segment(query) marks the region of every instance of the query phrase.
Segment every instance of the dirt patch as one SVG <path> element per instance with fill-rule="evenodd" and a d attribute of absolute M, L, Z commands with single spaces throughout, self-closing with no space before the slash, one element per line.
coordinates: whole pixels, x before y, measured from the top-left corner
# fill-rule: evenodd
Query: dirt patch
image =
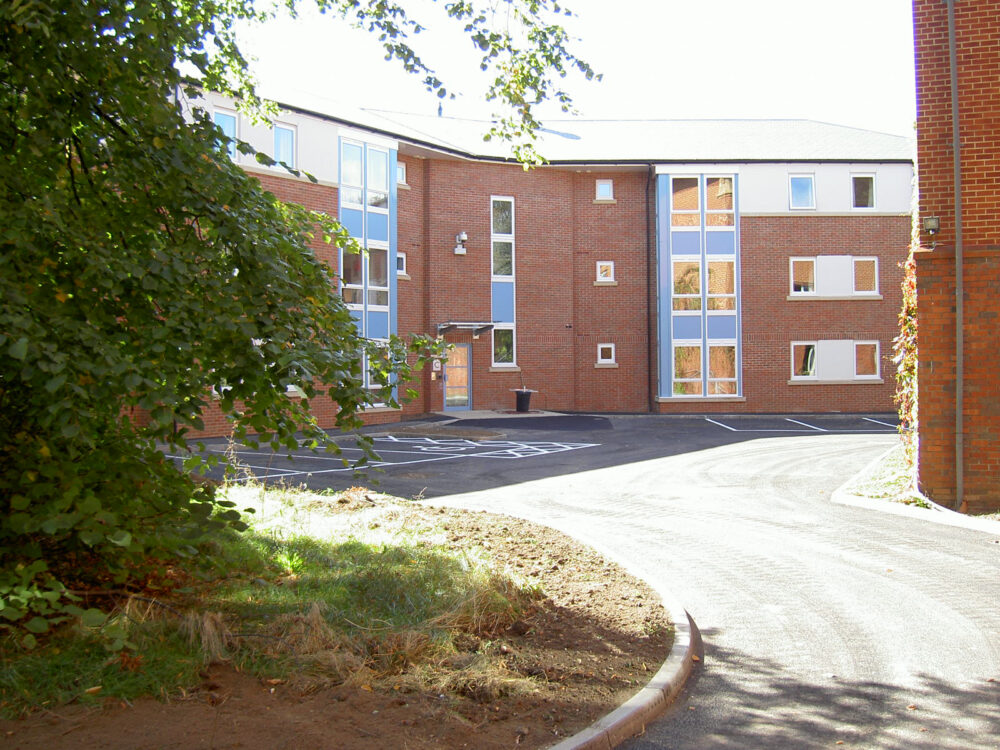
<path fill-rule="evenodd" d="M 501 636 L 487 641 L 468 636 L 454 660 L 455 678 L 451 692 L 415 692 L 391 687 L 383 691 L 365 685 L 304 691 L 294 679 L 284 682 L 251 676 L 220 662 L 203 671 L 201 684 L 166 700 L 144 699 L 127 706 L 113 700 L 99 707 L 67 706 L 39 712 L 23 720 L 0 721 L 1 746 L 20 749 L 74 747 L 115 748 L 336 748 L 341 749 L 422 748 L 540 748 L 582 729 L 626 700 L 651 678 L 668 654 L 672 632 L 658 598 L 649 587 L 599 555 L 555 530 L 508 517 L 448 509 L 424 509 L 445 527 L 450 546 L 482 546 L 498 562 L 540 583 L 547 598 Z M 533 677 L 531 691 L 507 696 L 476 683 L 463 688 L 460 675 L 468 661 L 486 656 L 495 661 L 499 673 Z"/>

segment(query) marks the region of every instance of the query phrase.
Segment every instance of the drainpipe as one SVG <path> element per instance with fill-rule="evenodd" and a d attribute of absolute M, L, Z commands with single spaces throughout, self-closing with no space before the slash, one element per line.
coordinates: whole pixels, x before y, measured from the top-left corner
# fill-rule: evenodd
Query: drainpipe
<path fill-rule="evenodd" d="M 651 224 L 650 207 L 650 185 L 654 171 L 654 166 L 650 163 L 647 170 L 647 177 L 645 189 L 646 256 L 647 264 L 646 284 L 647 300 L 646 304 L 647 330 L 647 378 L 648 410 L 651 414 L 655 412 L 655 403 L 654 390 L 656 389 L 654 377 L 655 373 L 654 367 L 652 325 L 652 308 L 654 301 L 652 297 L 652 280 L 654 272 L 658 274 L 658 270 L 653 261 L 652 243 L 650 237 Z"/>
<path fill-rule="evenodd" d="M 961 512 L 964 501 L 964 422 L 963 418 L 964 400 L 964 263 L 961 159 L 959 121 L 958 80 L 956 46 L 955 0 L 945 0 L 947 8 L 951 101 L 955 230 L 955 318 L 956 358 L 955 431 L 955 449 L 956 493 L 954 509 Z"/>

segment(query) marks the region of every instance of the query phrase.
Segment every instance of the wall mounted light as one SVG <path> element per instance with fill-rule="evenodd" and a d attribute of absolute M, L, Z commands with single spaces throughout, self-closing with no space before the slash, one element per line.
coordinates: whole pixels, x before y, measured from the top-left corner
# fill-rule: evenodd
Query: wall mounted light
<path fill-rule="evenodd" d="M 938 233 L 940 229 L 940 218 L 937 216 L 926 216 L 922 218 L 922 227 L 925 232 L 932 236 Z"/>
<path fill-rule="evenodd" d="M 456 241 L 456 245 L 453 252 L 457 255 L 466 255 L 466 243 L 468 240 L 468 236 L 466 232 L 462 231 L 456 235 L 455 239 Z"/>

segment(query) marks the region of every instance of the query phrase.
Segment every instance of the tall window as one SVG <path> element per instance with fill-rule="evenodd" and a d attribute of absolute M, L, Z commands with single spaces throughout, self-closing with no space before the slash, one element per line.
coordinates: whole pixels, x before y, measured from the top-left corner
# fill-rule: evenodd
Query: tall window
<path fill-rule="evenodd" d="M 670 278 L 670 303 L 669 330 L 671 345 L 667 367 L 672 380 L 663 386 L 673 396 L 729 396 L 738 394 L 738 297 L 735 175 L 672 175 L 669 180 L 670 240 L 669 266 Z"/>
<path fill-rule="evenodd" d="M 789 175 L 789 205 L 791 209 L 812 209 L 816 208 L 815 197 L 814 176 L 811 174 Z"/>
<path fill-rule="evenodd" d="M 342 147 L 340 185 L 340 200 L 342 204 L 361 207 L 363 203 L 364 184 L 363 157 L 363 148 L 361 144 L 345 141 Z"/>
<path fill-rule="evenodd" d="M 495 325 L 493 333 L 493 365 L 498 366 L 515 366 L 516 360 L 515 275 L 516 271 L 516 256 L 514 198 L 494 195 L 491 199 L 491 263 L 492 319 Z"/>
<path fill-rule="evenodd" d="M 874 175 L 852 175 L 852 206 L 856 209 L 871 209 L 875 207 L 875 200 Z"/>
<path fill-rule="evenodd" d="M 274 159 L 292 168 L 296 167 L 295 148 L 295 129 L 286 126 L 274 125 Z"/>
<path fill-rule="evenodd" d="M 236 155 L 237 123 L 237 118 L 235 112 L 229 112 L 216 109 L 213 114 L 214 122 L 229 140 L 226 146 L 227 151 L 230 157 L 235 159 Z"/>

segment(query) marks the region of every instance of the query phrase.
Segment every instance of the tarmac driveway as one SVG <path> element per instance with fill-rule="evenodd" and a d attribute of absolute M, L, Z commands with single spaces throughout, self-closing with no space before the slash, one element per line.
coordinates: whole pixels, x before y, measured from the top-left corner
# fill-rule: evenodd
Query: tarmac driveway
<path fill-rule="evenodd" d="M 1000 748 L 1000 535 L 831 503 L 831 492 L 897 441 L 892 420 L 881 417 L 712 418 L 557 416 L 462 422 L 457 432 L 440 423 L 376 429 L 385 464 L 380 484 L 385 491 L 438 503 L 521 516 L 556 527 L 599 549 L 669 593 L 691 614 L 703 640 L 703 656 L 681 698 L 640 737 L 625 744 L 631 750 L 658 748 Z M 247 454 L 258 475 L 321 487 L 347 486 L 358 481 L 331 459 L 302 456 L 291 463 L 265 454 Z"/>
<path fill-rule="evenodd" d="M 440 503 L 513 514 L 555 526 L 606 552 L 674 596 L 691 614 L 704 641 L 703 659 L 681 699 L 642 736 L 623 745 L 632 750 L 656 748 L 998 748 L 1000 742 L 1000 536 L 831 503 L 830 492 L 897 441 L 895 435 L 877 432 L 729 433 L 730 441 L 712 445 L 698 427 L 685 452 L 666 451 L 659 457 L 647 442 L 664 425 L 654 416 L 629 426 L 612 417 L 612 427 L 640 440 L 626 459 L 582 471 L 434 499 Z"/>

